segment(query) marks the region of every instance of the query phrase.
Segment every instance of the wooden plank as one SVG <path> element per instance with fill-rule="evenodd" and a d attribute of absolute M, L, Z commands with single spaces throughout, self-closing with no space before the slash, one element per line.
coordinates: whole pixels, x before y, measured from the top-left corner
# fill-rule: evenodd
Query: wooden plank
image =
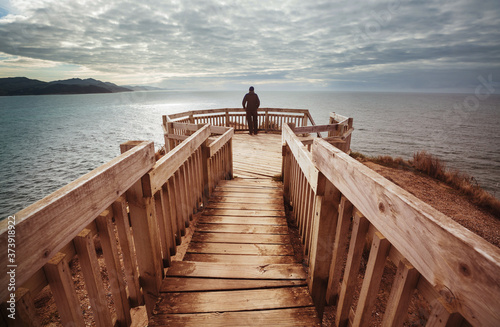
<path fill-rule="evenodd" d="M 186 253 L 184 257 L 184 261 L 212 262 L 222 263 L 227 264 L 247 264 L 256 265 L 277 264 L 296 263 L 295 257 L 291 255 L 287 256 L 279 255 L 272 256 L 256 255 L 238 255 L 216 254 L 187 253 Z"/>
<path fill-rule="evenodd" d="M 260 289 L 248 290 L 227 291 L 205 292 L 173 293 L 163 293 L 157 307 L 158 313 L 197 313 L 220 312 L 257 310 L 311 306 L 312 302 L 307 287 L 288 287 L 286 288 Z"/>
<path fill-rule="evenodd" d="M 62 324 L 65 325 L 75 324 L 81 326 L 85 325 L 82 312 L 77 294 L 73 282 L 70 269 L 65 255 L 61 253 L 58 253 L 44 265 L 44 271 L 50 286 Z"/>
<path fill-rule="evenodd" d="M 353 293 L 356 282 L 365 242 L 366 236 L 368 229 L 369 223 L 367 219 L 357 214 L 355 214 L 353 222 L 353 227 L 349 249 L 344 275 L 340 292 L 335 321 L 336 326 L 346 326 L 348 321 L 348 317 L 353 298 Z"/>
<path fill-rule="evenodd" d="M 194 242 L 189 245 L 187 252 L 190 253 L 203 253 L 216 254 L 257 255 L 263 255 L 267 256 L 272 255 L 293 255 L 293 249 L 290 244 L 285 245 L 281 244 L 245 244 L 223 243 L 196 243 Z"/>
<path fill-rule="evenodd" d="M 271 195 L 277 197 L 284 195 L 281 189 L 269 189 L 263 190 L 260 188 L 249 188 L 251 187 L 243 188 L 234 188 L 226 187 L 222 186 L 224 187 L 218 187 L 216 188 L 216 192 L 224 192 L 239 193 L 243 193 L 245 194 L 250 193 L 254 193 L 266 195 Z"/>
<path fill-rule="evenodd" d="M 97 326 L 113 326 L 111 315 L 107 307 L 107 303 L 105 291 L 103 284 L 91 231 L 87 229 L 82 230 L 73 241 L 76 247 L 82 273 L 85 279 L 85 285 L 88 292 L 88 296 L 92 309 L 94 320 Z"/>
<path fill-rule="evenodd" d="M 144 301 L 140 290 L 139 277 L 136 254 L 130 229 L 130 225 L 126 205 L 125 199 L 121 197 L 113 203 L 112 208 L 120 244 L 124 266 L 125 277 L 128 287 L 130 302 L 133 307 L 143 305 Z"/>
<path fill-rule="evenodd" d="M 202 216 L 199 220 L 200 223 L 215 224 L 230 224 L 253 225 L 267 225 L 286 226 L 287 222 L 285 218 L 280 218 L 258 217 L 246 217 L 216 216 Z"/>
<path fill-rule="evenodd" d="M 417 285 L 419 277 L 418 271 L 416 271 L 405 259 L 399 263 L 397 272 L 392 286 L 391 291 L 386 307 L 382 324 L 382 326 L 393 327 L 402 326 L 407 318 L 408 311 L 408 307 L 413 291 Z"/>
<path fill-rule="evenodd" d="M 112 221 L 112 215 L 106 211 L 97 217 L 96 222 L 98 229 L 99 235 L 110 283 L 111 291 L 116 310 L 117 320 L 121 325 L 129 326 L 132 321 L 130 314 L 130 307 L 127 294 L 125 281 L 123 280 L 122 271 L 117 248 Z"/>
<path fill-rule="evenodd" d="M 74 181 L 41 200 L 15 214 L 16 220 L 16 257 L 23 259 L 16 262 L 16 283 L 21 286 L 54 255 L 67 244 L 101 212 L 107 208 L 110 204 L 151 168 L 154 163 L 154 147 L 152 142 L 143 142 L 133 150 L 116 158 Z M 8 218 L 0 222 L 0 244 L 7 244 Z M 0 263 L 4 268 L 8 263 L 7 251 L 2 251 L 0 255 Z M 8 285 L 8 275 L 3 273 L 0 277 L 0 285 Z M 0 288 L 0 298 L 6 298 L 8 294 L 7 288 Z"/>
<path fill-rule="evenodd" d="M 303 308 L 282 309 L 251 311 L 229 312 L 206 313 L 200 314 L 163 314 L 156 316 L 150 326 L 170 326 L 177 327 L 190 326 L 194 327 L 203 326 L 247 326 L 251 325 L 260 326 L 322 326 L 313 307 L 301 307 Z"/>
<path fill-rule="evenodd" d="M 14 322 L 12 326 L 28 326 L 37 327 L 42 326 L 36 314 L 36 309 L 30 292 L 28 289 L 20 287 L 16 289 L 15 294 L 15 321 L 11 320 L 11 318 L 7 317 L 6 318 L 8 322 Z M 11 314 L 10 310 L 6 313 Z"/>
<path fill-rule="evenodd" d="M 257 209 L 269 211 L 269 210 L 276 211 L 283 211 L 283 202 L 276 201 L 276 203 L 250 203 L 228 202 L 210 202 L 206 208 L 209 209 L 222 209 L 243 210 L 255 210 Z"/>
<path fill-rule="evenodd" d="M 212 156 L 217 152 L 225 145 L 226 145 L 233 136 L 234 134 L 234 128 L 229 128 L 225 133 L 220 136 L 215 140 L 208 145 L 210 149 L 210 156 Z"/>
<path fill-rule="evenodd" d="M 312 162 L 311 153 L 305 149 L 305 148 L 288 125 L 284 124 L 282 134 L 283 142 L 287 144 L 290 150 L 297 161 L 315 194 L 317 191 L 318 170 Z"/>
<path fill-rule="evenodd" d="M 327 303 L 331 305 L 335 304 L 338 296 L 342 270 L 348 241 L 350 222 L 352 216 L 353 208 L 352 204 L 343 196 L 342 196 L 340 201 L 338 222 L 336 230 L 329 275 L 326 296 Z"/>
<path fill-rule="evenodd" d="M 151 188 L 151 194 L 153 194 L 160 190 L 163 185 L 181 166 L 187 158 L 193 154 L 206 140 L 210 135 L 210 126 L 206 125 L 197 131 L 183 142 L 157 161 L 151 171 L 146 175 L 149 180 Z"/>
<path fill-rule="evenodd" d="M 340 125 L 336 124 L 328 124 L 326 125 L 305 126 L 299 127 L 295 127 L 292 131 L 296 134 L 302 134 L 315 133 L 333 131 L 337 131 Z"/>
<path fill-rule="evenodd" d="M 235 210 L 231 209 L 214 209 L 206 208 L 203 213 L 204 216 L 227 216 L 250 217 L 285 217 L 285 213 L 284 210 L 279 211 L 275 210 L 251 210 L 239 209 Z"/>
<path fill-rule="evenodd" d="M 171 267 L 167 271 L 167 276 L 188 277 L 226 278 L 255 279 L 305 279 L 306 275 L 301 264 L 269 264 L 260 266 L 245 264 L 236 265 L 207 262 L 173 262 Z"/>
<path fill-rule="evenodd" d="M 205 224 L 200 222 L 197 226 L 197 232 L 204 232 L 227 233 L 231 233 L 254 234 L 288 234 L 288 227 L 284 225 L 277 226 L 273 225 L 254 225 L 250 224 L 246 225 L 228 224 L 224 225 L 220 224 Z"/>
<path fill-rule="evenodd" d="M 355 326 L 367 326 L 370 324 L 372 317 L 372 313 L 378 293 L 388 254 L 390 247 L 390 243 L 380 233 L 376 232 L 374 236 L 362 286 L 359 297 L 353 324 Z"/>
<path fill-rule="evenodd" d="M 222 234 L 220 233 L 200 233 L 196 232 L 193 236 L 191 242 L 216 243 L 237 243 L 260 244 L 290 244 L 290 239 L 288 235 L 257 235 L 249 234 L 227 233 Z"/>
<path fill-rule="evenodd" d="M 440 292 L 452 294 L 453 301 L 463 316 L 473 325 L 495 325 L 500 319 L 500 312 L 497 300 L 500 296 L 500 250 L 491 244 L 417 198 L 332 146 L 317 139 L 313 146 L 313 158 L 316 164 L 325 175 L 370 221 L 377 229 L 382 231 L 391 244 Z M 421 244 L 417 252 L 415 250 L 415 244 Z M 418 233 L 414 231 L 427 231 L 424 233 Z"/>
<path fill-rule="evenodd" d="M 241 192 L 222 192 L 217 190 L 212 193 L 213 197 L 217 198 L 218 197 L 225 197 L 229 198 L 231 197 L 244 198 L 248 198 L 248 200 L 260 199 L 264 198 L 265 199 L 282 199 L 282 194 L 272 194 L 274 193 L 269 194 L 263 193 Z"/>
<path fill-rule="evenodd" d="M 447 307 L 447 305 L 442 303 L 441 300 L 437 300 L 433 303 L 431 312 L 425 326 L 428 327 L 451 327 L 462 326 L 464 319 L 459 313 L 455 312 Z"/>
<path fill-rule="evenodd" d="M 245 279 L 231 279 L 209 278 L 193 278 L 171 277 L 167 277 L 163 280 L 162 285 L 161 292 L 165 293 L 168 292 L 181 292 L 204 291 L 242 290 L 251 289 L 262 289 L 292 286 L 305 286 L 307 283 L 303 280 L 267 280 Z"/>
<path fill-rule="evenodd" d="M 316 205 L 313 216 L 314 221 L 312 226 L 311 249 L 309 259 L 309 288 L 316 308 L 317 308 L 319 317 L 322 318 L 325 304 L 326 304 L 326 294 L 334 241 L 333 236 L 335 232 L 339 215 L 340 193 L 320 172 L 319 179 L 318 193 L 315 198 Z"/>

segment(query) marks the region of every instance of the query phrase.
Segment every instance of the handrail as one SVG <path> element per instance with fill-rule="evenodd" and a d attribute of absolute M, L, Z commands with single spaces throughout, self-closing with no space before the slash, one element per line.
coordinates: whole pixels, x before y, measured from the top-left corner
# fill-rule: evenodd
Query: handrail
<path fill-rule="evenodd" d="M 183 134 L 176 130 L 175 126 L 170 125 L 173 123 L 200 124 L 210 123 L 213 126 L 219 126 L 232 127 L 237 131 L 248 131 L 248 126 L 246 121 L 245 110 L 242 108 L 223 108 L 221 109 L 211 109 L 190 111 L 163 116 L 163 124 L 164 134 L 169 136 L 172 139 L 182 139 L 182 136 L 174 136 Z M 259 130 L 267 132 L 281 132 L 282 126 L 287 123 L 293 123 L 298 127 L 303 127 L 309 125 L 316 125 L 308 109 L 263 108 L 258 108 L 258 122 Z"/>
<path fill-rule="evenodd" d="M 331 138 L 307 140 L 298 136 L 305 130 L 284 126 L 283 131 L 284 150 L 283 177 L 285 201 L 291 205 L 309 263 L 309 287 L 318 311 L 322 316 L 324 302 L 337 303 L 336 326 L 345 325 L 347 321 L 356 326 L 368 326 L 387 256 L 399 269 L 386 308 L 383 325 L 397 326 L 402 324 L 406 315 L 409 301 L 414 289 L 418 289 L 431 305 L 433 311 L 427 325 L 434 326 L 434 316 L 441 321 L 440 325 L 465 318 L 471 324 L 481 326 L 493 326 L 500 321 L 500 275 L 500 250 L 452 220 L 344 153 Z M 355 313 L 351 308 L 354 286 L 357 281 L 362 252 L 368 242 L 373 243 Z M 350 138 L 352 127 L 352 119 L 335 115 L 334 125 L 345 124 L 341 138 Z M 348 243 L 348 234 L 351 217 L 353 218 L 351 238 Z"/>
<path fill-rule="evenodd" d="M 8 219 L 1 222 L 0 242 L 7 245 L 15 240 L 15 261 L 3 250 L 0 255 L 0 265 L 14 271 L 16 292 L 11 288 L 5 287 L 0 290 L 1 300 L 11 300 L 16 302 L 16 323 L 36 324 L 35 320 L 33 299 L 46 284 L 50 286 L 63 324 L 84 325 L 83 317 L 68 265 L 75 255 L 79 258 L 95 321 L 97 326 L 131 325 L 130 307 L 145 304 L 148 314 L 151 315 L 158 296 L 165 267 L 169 266 L 171 258 L 180 244 L 192 217 L 207 201 L 211 191 L 221 179 L 232 177 L 232 159 L 231 140 L 234 130 L 230 128 L 205 125 L 181 125 L 190 132 L 168 153 L 156 162 L 153 142 L 130 141 L 119 145 L 123 154 L 16 214 L 16 224 L 10 227 Z M 92 237 L 99 233 L 116 313 L 113 317 L 107 308 L 106 298 Z M 12 276 L 4 272 L 0 278 L 2 285 L 8 285 Z M 117 241 L 120 245 L 122 261 L 119 258 Z M 211 137 L 215 133 L 224 132 L 216 138 Z M 118 232 L 116 237 L 113 224 Z"/>

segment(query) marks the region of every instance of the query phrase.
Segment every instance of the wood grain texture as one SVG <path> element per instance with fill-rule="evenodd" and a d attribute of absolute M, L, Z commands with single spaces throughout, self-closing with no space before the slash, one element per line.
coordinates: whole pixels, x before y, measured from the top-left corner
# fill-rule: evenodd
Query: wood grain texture
<path fill-rule="evenodd" d="M 161 292 L 181 292 L 204 291 L 231 290 L 263 289 L 282 287 L 305 286 L 306 282 L 303 280 L 270 280 L 248 279 L 232 279 L 210 278 L 192 278 L 172 277 L 168 277 L 163 280 Z"/>
<path fill-rule="evenodd" d="M 154 165 L 154 147 L 152 142 L 143 142 L 130 151 L 116 158 L 74 181 L 34 204 L 16 213 L 16 257 L 23 258 L 17 262 L 16 282 L 21 285 L 25 282 L 52 257 L 67 244 L 98 215 L 109 206 L 148 171 Z M 0 223 L 0 244 L 7 244 L 7 218 Z M 0 263 L 4 268 L 7 264 L 7 251 L 2 251 L 0 255 Z M 8 285 L 8 274 L 1 274 L 0 279 L 0 285 Z M 7 295 L 7 288 L 0 288 L 0 299 L 4 299 Z"/>
<path fill-rule="evenodd" d="M 209 262 L 173 262 L 171 267 L 167 270 L 167 276 L 203 277 L 214 278 L 267 279 L 305 279 L 305 273 L 301 264 L 270 264 L 258 266 L 256 265 L 241 264 L 237 265 L 213 263 Z"/>
<path fill-rule="evenodd" d="M 377 230 L 382 231 L 391 244 L 441 293 L 449 295 L 450 302 L 472 325 L 495 326 L 500 319 L 500 307 L 497 300 L 500 296 L 500 250 L 425 203 L 324 141 L 315 140 L 313 147 L 313 159 L 318 167 L 333 184 L 367 217 Z"/>
<path fill-rule="evenodd" d="M 219 312 L 242 311 L 272 309 L 311 306 L 312 302 L 308 292 L 307 287 L 295 287 L 264 289 L 206 292 L 172 293 L 162 294 L 158 307 L 158 313 L 198 313 Z"/>

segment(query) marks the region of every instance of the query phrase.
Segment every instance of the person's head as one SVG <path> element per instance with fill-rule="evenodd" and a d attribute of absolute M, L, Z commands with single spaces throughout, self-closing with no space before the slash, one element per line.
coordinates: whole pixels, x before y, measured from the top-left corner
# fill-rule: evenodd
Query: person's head
<path fill-rule="evenodd" d="M 249 91 L 252 92 L 254 91 L 254 87 L 252 86 L 250 86 Z"/>

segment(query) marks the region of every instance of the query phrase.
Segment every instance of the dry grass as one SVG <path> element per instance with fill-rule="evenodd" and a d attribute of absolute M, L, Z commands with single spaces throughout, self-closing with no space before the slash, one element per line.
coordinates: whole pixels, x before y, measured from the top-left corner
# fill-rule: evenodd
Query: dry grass
<path fill-rule="evenodd" d="M 411 162 L 412 166 L 417 170 L 425 173 L 430 176 L 443 182 L 457 190 L 468 197 L 473 203 L 487 210 L 496 216 L 500 218 L 500 201 L 479 186 L 477 182 L 473 177 L 459 171 L 446 169 L 446 164 L 434 156 L 424 151 L 415 153 Z"/>
<path fill-rule="evenodd" d="M 450 186 L 462 194 L 468 197 L 472 203 L 500 218 L 500 200 L 496 199 L 493 195 L 482 189 L 474 178 L 464 173 L 454 170 L 448 169 L 443 161 L 425 151 L 415 153 L 412 160 L 407 161 L 399 157 L 395 158 L 388 156 L 369 157 L 357 152 L 352 152 L 351 156 L 361 162 L 369 161 L 392 168 L 415 170 L 421 172 Z"/>

